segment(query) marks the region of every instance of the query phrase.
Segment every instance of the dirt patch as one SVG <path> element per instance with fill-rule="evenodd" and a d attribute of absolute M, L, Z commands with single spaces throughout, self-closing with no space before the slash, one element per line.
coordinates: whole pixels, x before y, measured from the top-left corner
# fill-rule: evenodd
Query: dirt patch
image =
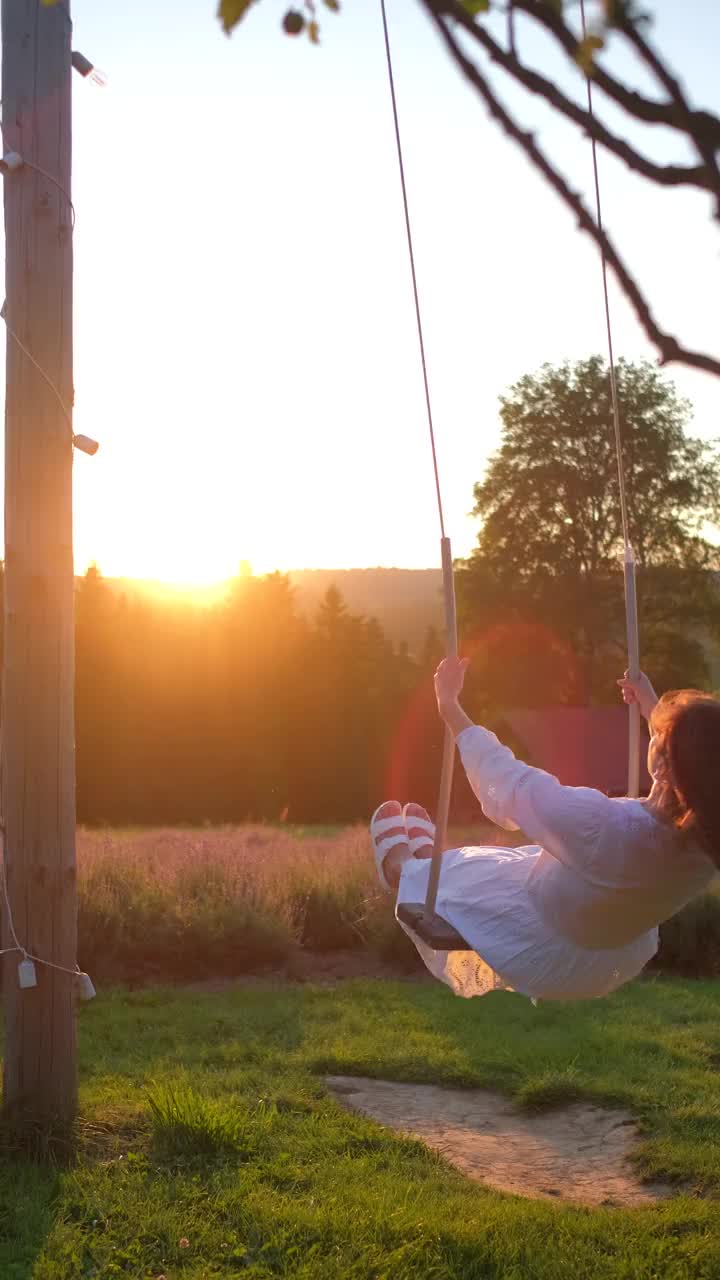
<path fill-rule="evenodd" d="M 343 1104 L 405 1134 L 421 1139 L 467 1176 L 502 1191 L 529 1197 L 585 1204 L 637 1207 L 656 1203 L 672 1194 L 670 1187 L 639 1182 L 629 1159 L 639 1139 L 636 1127 L 629 1114 L 580 1103 L 541 1113 L 523 1113 L 502 1096 L 485 1090 L 453 1089 L 338 1076 L 325 1079 L 327 1084 Z"/>
<path fill-rule="evenodd" d="M 404 969 L 385 961 L 362 949 L 332 951 L 320 953 L 299 948 L 290 954 L 282 965 L 270 967 L 258 973 L 233 976 L 218 976 L 180 984 L 183 988 L 205 993 L 220 993 L 234 987 L 252 986 L 293 982 L 332 986 L 349 979 L 378 979 L 398 981 L 429 982 L 435 981 L 426 970 Z"/>

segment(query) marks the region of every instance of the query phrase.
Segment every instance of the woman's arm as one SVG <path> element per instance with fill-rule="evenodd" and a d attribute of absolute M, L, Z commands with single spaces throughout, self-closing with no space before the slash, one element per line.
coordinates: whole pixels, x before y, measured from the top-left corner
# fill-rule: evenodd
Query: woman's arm
<path fill-rule="evenodd" d="M 456 738 L 466 729 L 473 726 L 473 722 L 464 711 L 457 700 L 439 707 L 440 715 L 448 727 Z"/>
<path fill-rule="evenodd" d="M 474 724 L 460 706 L 459 698 L 468 661 L 449 657 L 441 663 L 435 675 L 435 687 L 440 715 L 458 739 L 458 746 L 468 780 L 488 819 L 508 829 L 522 829 L 529 838 L 571 865 L 576 862 L 584 862 L 588 852 L 594 845 L 600 829 L 611 815 L 614 803 L 602 793 L 590 788 L 565 787 L 553 776 L 540 769 L 524 764 L 488 730 Z"/>

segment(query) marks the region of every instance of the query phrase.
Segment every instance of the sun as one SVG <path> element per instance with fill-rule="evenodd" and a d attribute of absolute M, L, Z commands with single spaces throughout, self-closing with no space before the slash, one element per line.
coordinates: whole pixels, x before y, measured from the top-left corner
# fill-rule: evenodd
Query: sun
<path fill-rule="evenodd" d="M 96 564 L 103 576 L 161 583 L 176 588 L 206 588 L 226 583 L 240 574 L 243 563 L 256 574 L 288 569 L 288 550 L 293 544 L 285 519 L 268 517 L 268 506 L 258 485 L 253 495 L 233 493 L 222 473 L 213 484 L 191 483 L 182 475 L 176 474 L 172 484 L 155 468 L 140 474 L 122 475 L 115 459 L 113 481 L 104 491 L 103 499 L 87 485 L 86 503 L 76 506 L 75 537 L 75 571 L 82 575 L 90 564 Z"/>

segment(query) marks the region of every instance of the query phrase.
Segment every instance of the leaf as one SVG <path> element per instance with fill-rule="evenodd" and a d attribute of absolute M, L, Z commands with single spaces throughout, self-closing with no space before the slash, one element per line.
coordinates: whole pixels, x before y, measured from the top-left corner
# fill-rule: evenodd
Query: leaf
<path fill-rule="evenodd" d="M 333 12 L 339 12 L 340 8 L 339 0 L 323 0 L 324 6 Z"/>
<path fill-rule="evenodd" d="M 594 34 L 589 34 L 578 44 L 575 54 L 575 60 L 587 76 L 591 75 L 593 67 L 595 53 L 604 47 L 604 40 L 601 36 Z"/>
<path fill-rule="evenodd" d="M 317 22 L 313 20 L 307 24 L 308 35 L 312 43 L 316 45 L 320 44 L 319 26 Z"/>
<path fill-rule="evenodd" d="M 224 31 L 229 34 L 245 15 L 254 0 L 220 0 L 218 11 L 218 16 L 221 20 Z"/>
<path fill-rule="evenodd" d="M 284 15 L 282 26 L 286 34 L 292 37 L 295 37 L 302 33 L 306 26 L 306 20 L 302 13 L 295 9 L 291 9 Z"/>
<path fill-rule="evenodd" d="M 472 16 L 475 16 L 480 13 L 484 13 L 489 11 L 491 6 L 491 0 L 461 0 L 462 8 Z"/>

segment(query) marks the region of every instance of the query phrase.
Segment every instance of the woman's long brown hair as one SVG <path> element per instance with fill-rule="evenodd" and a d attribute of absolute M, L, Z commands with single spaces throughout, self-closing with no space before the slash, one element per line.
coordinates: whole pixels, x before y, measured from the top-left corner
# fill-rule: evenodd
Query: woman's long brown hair
<path fill-rule="evenodd" d="M 715 864 L 720 867 L 720 701 L 698 690 L 686 689 L 667 693 L 660 698 L 650 717 L 650 728 L 667 763 L 669 772 L 667 782 L 672 792 L 674 803 L 674 825 L 681 830 L 692 830 Z"/>

